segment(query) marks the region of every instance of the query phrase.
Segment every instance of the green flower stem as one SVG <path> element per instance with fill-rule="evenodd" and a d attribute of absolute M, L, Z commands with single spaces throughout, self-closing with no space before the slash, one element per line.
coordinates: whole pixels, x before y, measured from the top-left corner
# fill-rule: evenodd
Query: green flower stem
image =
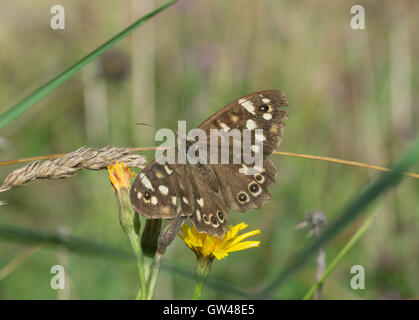
<path fill-rule="evenodd" d="M 144 268 L 145 280 L 147 284 L 150 278 L 151 272 L 151 268 L 154 260 L 146 255 L 143 255 L 144 259 Z"/>
<path fill-rule="evenodd" d="M 153 297 L 160 269 L 161 262 L 164 255 L 165 254 L 158 251 L 157 251 L 155 255 L 153 263 L 151 268 L 150 275 L 148 279 L 148 289 L 146 299 L 150 301 Z"/>
<path fill-rule="evenodd" d="M 146 281 L 145 272 L 143 267 L 144 265 L 144 261 L 142 252 L 140 244 L 140 240 L 138 236 L 134 231 L 133 228 L 128 234 L 131 244 L 131 245 L 136 256 L 140 282 L 140 289 L 137 295 L 137 300 L 139 300 L 143 298 L 141 297 L 146 297 L 147 293 L 146 292 Z"/>
<path fill-rule="evenodd" d="M 367 230 L 372 222 L 375 215 L 371 215 L 363 224 L 351 238 L 345 246 L 339 253 L 332 262 L 326 270 L 322 277 L 312 286 L 303 298 L 303 300 L 308 300 L 312 298 L 316 291 L 320 288 L 323 283 L 331 273 L 339 262 L 343 258 L 359 239 Z"/>
<path fill-rule="evenodd" d="M 195 286 L 193 300 L 199 300 L 202 294 L 203 288 L 205 284 L 209 274 L 211 267 L 213 258 L 199 256 L 197 259 L 196 271 L 197 275 L 197 281 Z"/>
<path fill-rule="evenodd" d="M 146 282 L 148 283 L 150 274 L 151 274 L 151 269 L 157 249 L 158 240 L 161 230 L 162 219 L 147 219 L 145 222 L 145 227 L 142 234 L 141 239 L 141 247 L 143 252 L 144 260 L 144 265 Z"/>
<path fill-rule="evenodd" d="M 132 207 L 130 200 L 130 195 L 128 189 L 122 188 L 121 190 L 117 191 L 116 196 L 119 208 L 119 213 L 120 223 L 124 231 L 128 236 L 133 250 L 136 257 L 139 275 L 140 283 L 140 289 L 137 295 L 136 299 L 145 299 L 147 294 L 146 289 L 146 280 L 144 268 L 144 260 L 142 250 L 140 243 L 140 223 L 138 219 L 136 219 L 136 214 Z"/>

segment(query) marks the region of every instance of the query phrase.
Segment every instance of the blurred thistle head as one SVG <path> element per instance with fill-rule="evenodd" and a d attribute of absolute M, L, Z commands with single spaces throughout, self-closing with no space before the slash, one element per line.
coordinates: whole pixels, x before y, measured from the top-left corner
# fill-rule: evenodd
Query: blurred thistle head
<path fill-rule="evenodd" d="M 100 59 L 100 71 L 103 77 L 111 81 L 115 82 L 119 82 L 123 80 L 126 76 L 128 72 L 129 68 L 129 60 L 127 56 L 123 51 L 115 49 L 111 49 L 113 50 L 109 50 L 102 55 Z"/>
<path fill-rule="evenodd" d="M 242 241 L 252 236 L 260 233 L 260 230 L 254 230 L 240 235 L 238 234 L 241 230 L 245 229 L 248 225 L 244 223 L 240 223 L 235 226 L 229 226 L 229 231 L 220 239 L 216 236 L 211 236 L 205 233 L 199 233 L 193 225 L 192 228 L 185 224 L 182 227 L 179 236 L 192 251 L 194 251 L 198 259 L 202 259 L 203 258 L 211 261 L 215 258 L 221 260 L 229 255 L 227 253 L 243 250 L 254 247 L 258 247 L 261 241 Z"/>

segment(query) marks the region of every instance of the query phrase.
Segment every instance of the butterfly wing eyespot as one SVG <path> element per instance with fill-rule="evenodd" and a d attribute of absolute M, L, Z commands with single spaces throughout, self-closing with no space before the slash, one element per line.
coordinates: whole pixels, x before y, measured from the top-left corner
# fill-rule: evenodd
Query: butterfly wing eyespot
<path fill-rule="evenodd" d="M 254 176 L 257 181 L 259 184 L 263 184 L 265 180 L 264 176 L 261 174 L 257 174 Z"/>
<path fill-rule="evenodd" d="M 249 199 L 248 195 L 244 192 L 242 191 L 237 194 L 237 198 L 239 202 L 243 204 L 244 203 L 248 202 L 249 200 Z"/>
<path fill-rule="evenodd" d="M 210 220 L 213 226 L 216 227 L 219 225 L 217 218 L 212 214 L 210 216 Z"/>
<path fill-rule="evenodd" d="M 259 112 L 263 113 L 268 112 L 270 108 L 269 107 L 268 105 L 264 104 L 260 105 L 258 108 Z"/>
<path fill-rule="evenodd" d="M 144 193 L 144 199 L 146 200 L 150 200 L 151 198 L 151 194 L 147 189 Z"/>
<path fill-rule="evenodd" d="M 155 160 L 148 164 L 137 176 L 131 188 L 130 195 L 131 203 L 136 211 L 148 219 L 176 218 L 176 202 L 172 201 L 174 196 L 176 201 L 177 184 L 178 186 L 177 175 L 167 173 L 163 165 L 162 165 Z"/>
<path fill-rule="evenodd" d="M 256 183 L 251 183 L 249 186 L 249 191 L 252 193 L 257 193 L 259 190 L 260 189 L 258 184 Z"/>
<path fill-rule="evenodd" d="M 224 216 L 221 211 L 217 211 L 217 215 L 218 219 L 222 222 L 224 221 Z"/>

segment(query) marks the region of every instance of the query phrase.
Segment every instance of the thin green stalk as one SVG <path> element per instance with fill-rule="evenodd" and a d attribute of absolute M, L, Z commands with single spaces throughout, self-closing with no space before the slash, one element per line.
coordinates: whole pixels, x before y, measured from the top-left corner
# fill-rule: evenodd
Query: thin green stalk
<path fill-rule="evenodd" d="M 140 244 L 140 240 L 138 234 L 132 228 L 128 234 L 134 253 L 135 252 L 140 282 L 140 289 L 138 293 L 136 298 L 137 300 L 142 299 L 147 296 L 146 285 L 146 279 L 143 266 L 144 267 L 142 250 Z"/>
<path fill-rule="evenodd" d="M 403 178 L 403 172 L 407 171 L 410 167 L 419 162 L 419 136 L 411 143 L 407 149 L 395 163 L 390 167 L 391 171 L 382 175 L 373 183 L 362 191 L 351 201 L 346 205 L 341 214 L 333 224 L 323 233 L 319 239 L 299 254 L 291 264 L 286 269 L 281 272 L 263 289 L 254 295 L 254 298 L 266 298 L 294 273 L 304 265 L 309 259 L 313 255 L 317 252 L 319 248 L 325 245 L 335 237 L 357 217 L 366 211 L 364 209 L 386 190 L 398 184 Z"/>
<path fill-rule="evenodd" d="M 197 258 L 196 271 L 197 277 L 197 281 L 195 286 L 193 300 L 199 300 L 201 297 L 203 289 L 204 286 L 208 277 L 208 275 L 211 269 L 213 257 L 209 257 L 199 256 Z"/>
<path fill-rule="evenodd" d="M 143 258 L 144 265 L 143 263 L 145 276 L 146 283 L 148 283 L 148 282 L 150 278 L 152 265 L 153 263 L 153 259 L 145 255 L 143 255 L 144 259 Z"/>
<path fill-rule="evenodd" d="M 199 278 L 195 286 L 193 300 L 200 300 L 201 295 L 206 281 L 206 278 L 200 277 Z"/>
<path fill-rule="evenodd" d="M 40 100 L 49 94 L 72 77 L 85 66 L 100 56 L 122 39 L 126 37 L 138 27 L 145 23 L 149 19 L 178 1 L 179 0 L 170 0 L 139 19 L 93 51 L 60 74 L 43 85 L 27 96 L 8 110 L 0 115 L 0 128 L 1 128 L 20 115 Z"/>
<path fill-rule="evenodd" d="M 155 255 L 154 261 L 152 265 L 151 271 L 148 282 L 148 289 L 146 299 L 150 301 L 153 297 L 160 269 L 161 262 L 164 254 L 157 251 Z"/>
<path fill-rule="evenodd" d="M 319 280 L 319 281 L 312 286 L 303 298 L 303 300 L 307 300 L 312 299 L 313 296 L 318 289 L 324 282 L 328 277 L 340 261 L 349 251 L 366 231 L 370 226 L 375 216 L 372 214 L 362 225 L 352 237 L 331 263 L 323 275 Z"/>

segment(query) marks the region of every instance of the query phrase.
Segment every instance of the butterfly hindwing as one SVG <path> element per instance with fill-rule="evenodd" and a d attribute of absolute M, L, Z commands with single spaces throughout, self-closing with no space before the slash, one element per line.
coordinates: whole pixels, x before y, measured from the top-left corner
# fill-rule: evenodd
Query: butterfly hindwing
<path fill-rule="evenodd" d="M 221 185 L 225 202 L 229 208 L 241 212 L 245 212 L 251 209 L 256 209 L 261 207 L 265 202 L 270 200 L 271 196 L 267 188 L 275 184 L 275 179 L 277 171 L 270 160 L 265 160 L 262 169 L 258 173 L 250 175 L 244 174 L 244 171 L 248 170 L 249 167 L 242 165 L 233 165 L 228 167 L 221 165 L 213 165 L 214 170 L 217 174 L 219 176 L 229 177 L 229 183 L 223 184 Z"/>
<path fill-rule="evenodd" d="M 220 238 L 224 235 L 227 230 L 228 214 L 228 208 L 224 200 L 219 180 L 209 165 L 205 165 L 199 164 L 190 168 L 191 172 L 190 181 L 192 188 L 192 198 L 191 203 L 193 207 L 193 214 L 191 215 L 191 219 L 195 226 L 198 232 L 204 232 L 212 236 L 216 235 Z"/>

